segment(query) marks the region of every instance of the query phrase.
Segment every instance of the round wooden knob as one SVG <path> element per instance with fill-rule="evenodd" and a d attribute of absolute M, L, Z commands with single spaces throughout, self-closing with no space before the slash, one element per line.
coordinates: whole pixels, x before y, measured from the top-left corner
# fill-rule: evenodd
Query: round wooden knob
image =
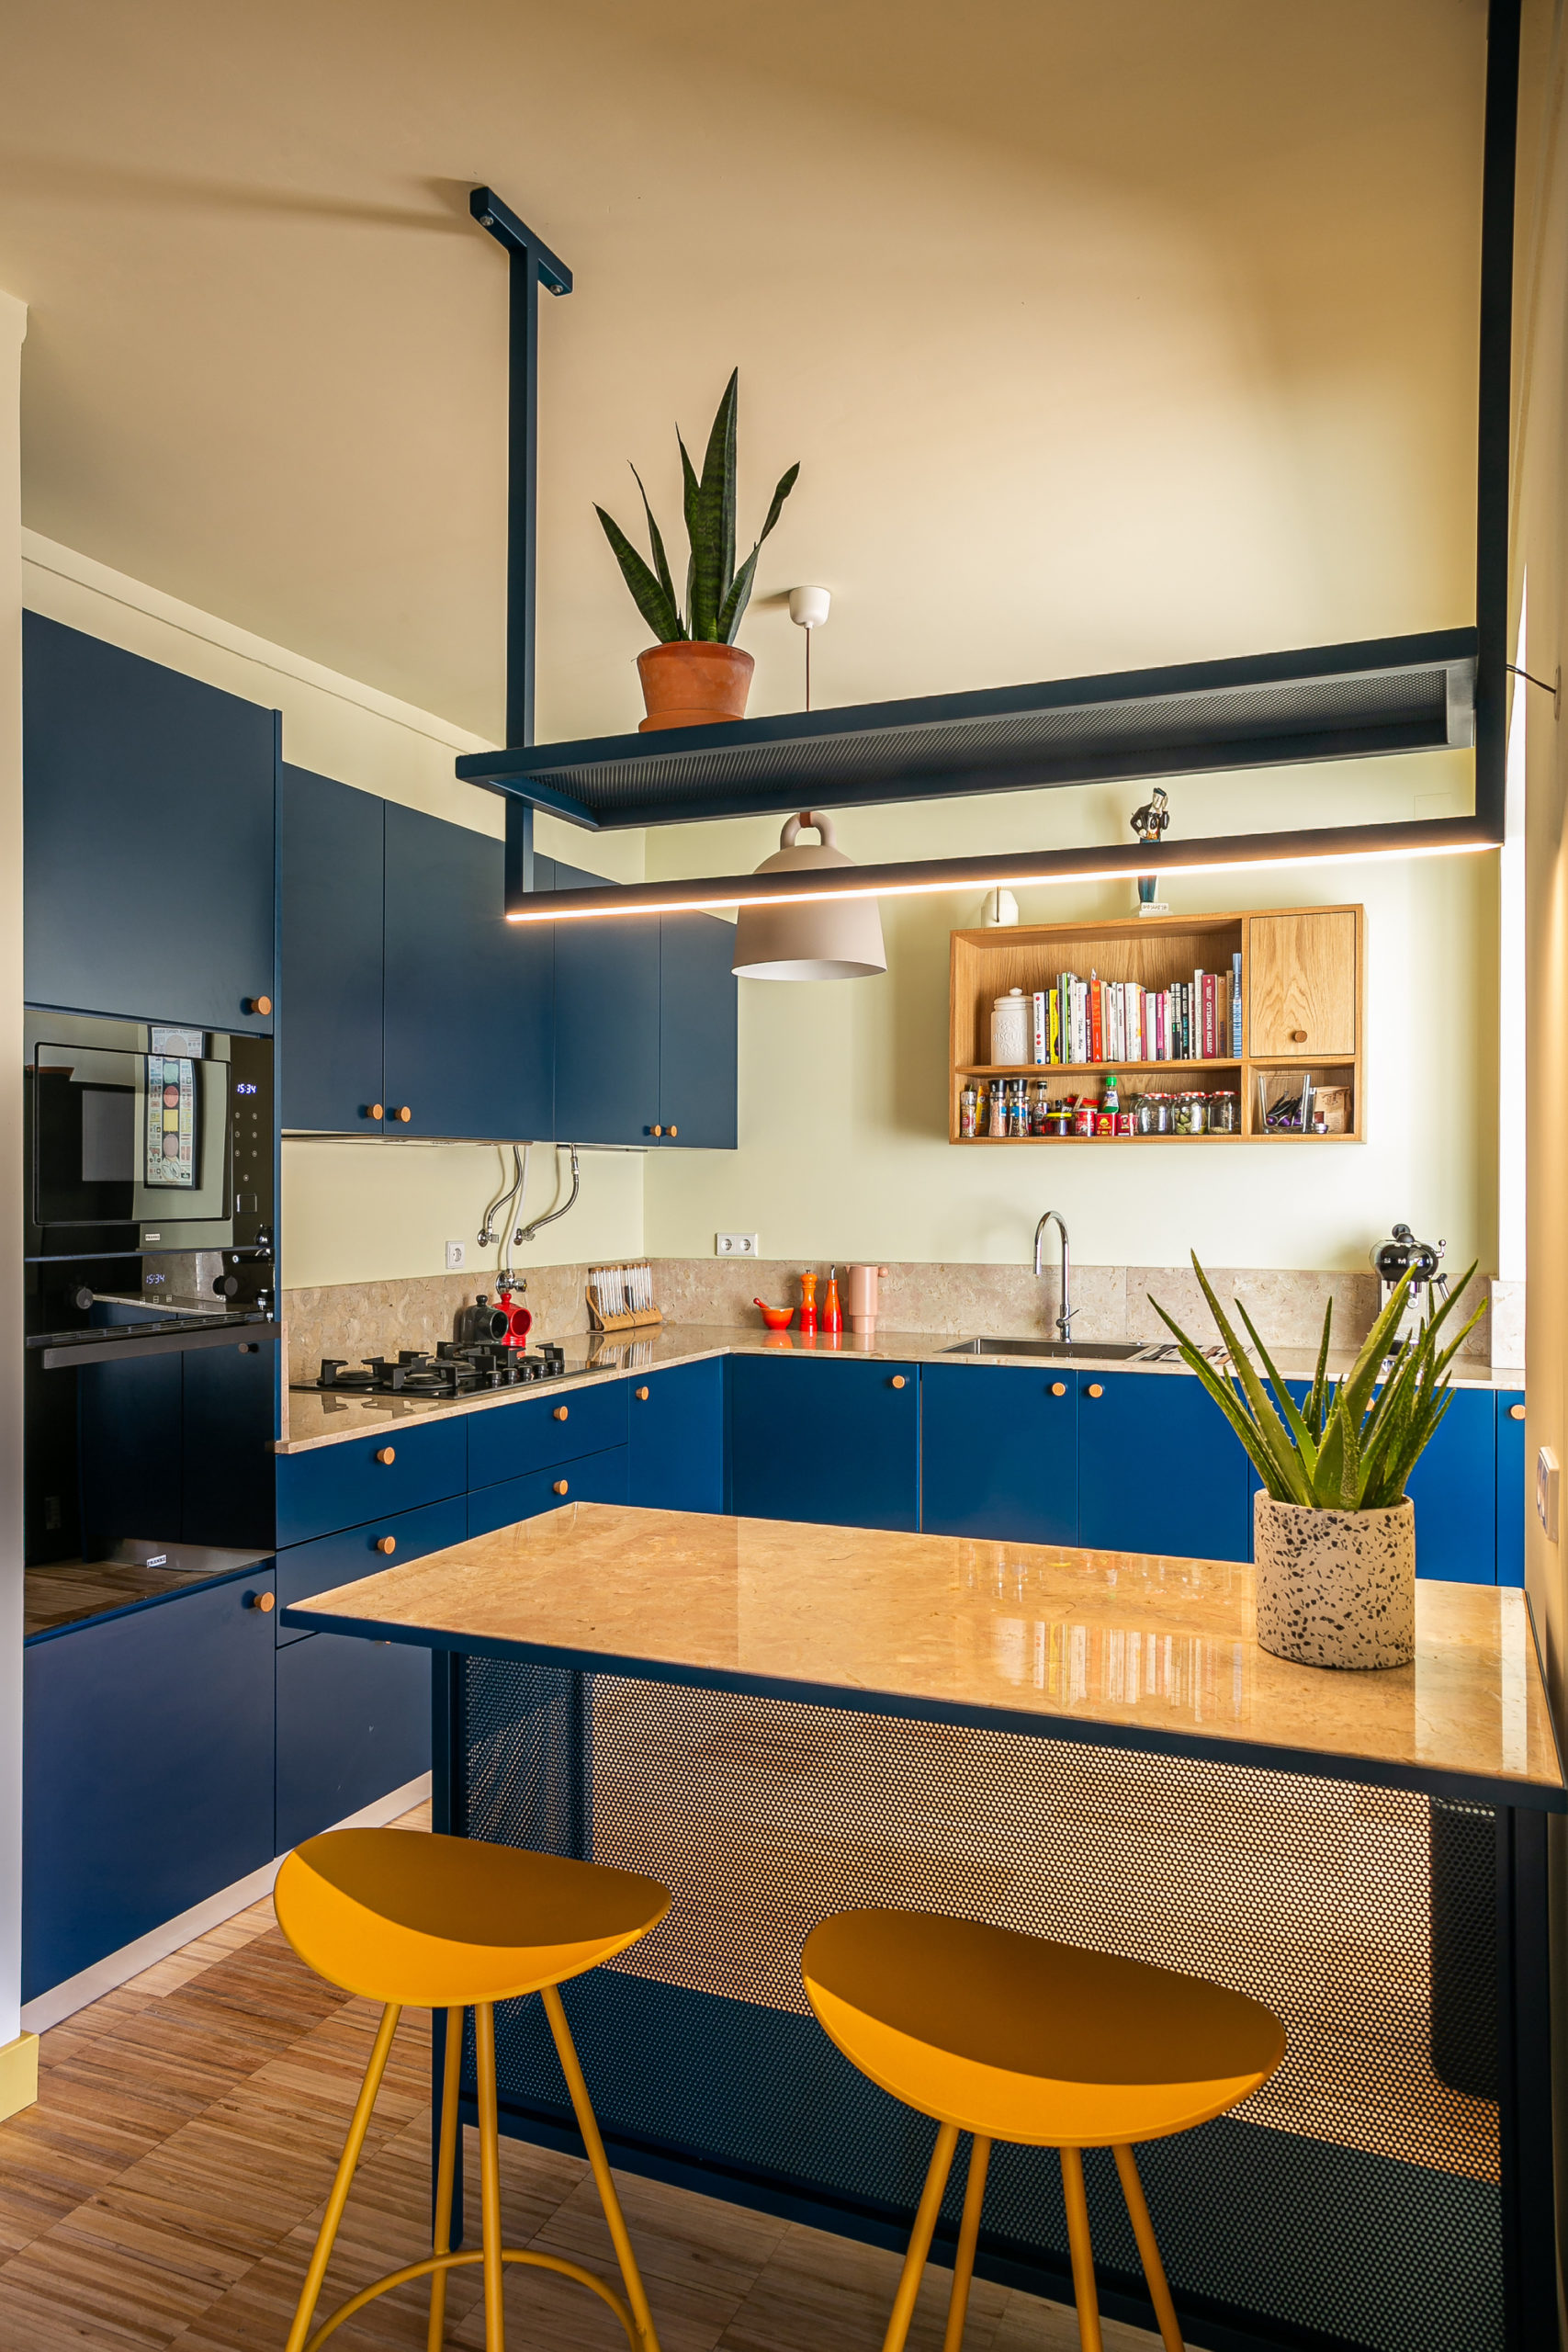
<path fill-rule="evenodd" d="M 1061 1397 L 1066 1393 L 1065 1383 L 1058 1381 L 1051 1384 L 1050 1392 L 1054 1397 Z"/>
<path fill-rule="evenodd" d="M 380 1554 L 389 1556 L 396 1551 L 396 1539 L 389 1534 L 375 1540 L 374 1548 Z"/>
<path fill-rule="evenodd" d="M 662 1125 L 656 1124 L 646 1131 L 657 1137 L 661 1136 L 664 1131 Z"/>
<path fill-rule="evenodd" d="M 553 1409 L 553 1418 L 561 1422 L 565 1422 L 569 1417 L 569 1408 L 563 1405 Z"/>
<path fill-rule="evenodd" d="M 385 1465 L 391 1465 L 396 1459 L 395 1449 L 389 1445 L 378 1449 L 375 1452 L 374 1458 L 377 1463 Z"/>
<path fill-rule="evenodd" d="M 373 1120 L 379 1121 L 385 1118 L 385 1109 L 383 1104 L 379 1102 L 373 1102 L 367 1106 L 364 1114 Z"/>
<path fill-rule="evenodd" d="M 552 1491 L 558 1496 L 566 1496 L 569 1491 L 569 1485 L 567 1480 L 561 1479 L 553 1483 Z"/>
<path fill-rule="evenodd" d="M 1100 1398 L 1103 1394 L 1103 1386 L 1098 1383 L 1090 1383 L 1088 1387 L 1087 1394 L 1092 1398 Z"/>
<path fill-rule="evenodd" d="M 1510 1418 L 1518 1420 L 1526 1419 L 1526 1406 L 1522 1403 L 1512 1405 L 1508 1409 Z"/>
<path fill-rule="evenodd" d="M 275 1609 L 276 1601 L 275 1595 L 269 1591 L 259 1591 L 245 1595 L 245 1605 L 264 1614 L 271 1612 Z"/>
<path fill-rule="evenodd" d="M 639 1401 L 648 1401 L 649 1396 L 649 1388 L 645 1385 L 638 1388 L 635 1393 Z"/>
<path fill-rule="evenodd" d="M 403 1105 L 395 1109 L 393 1115 L 398 1122 L 406 1124 L 412 1121 L 412 1114 L 411 1106 Z"/>
<path fill-rule="evenodd" d="M 668 1126 L 667 1133 L 670 1138 L 673 1139 L 677 1137 L 678 1134 L 678 1128 L 673 1123 Z"/>
<path fill-rule="evenodd" d="M 1292 1042 L 1299 1045 L 1307 1042 L 1308 1033 L 1303 1029 L 1293 1029 L 1291 1034 Z"/>
<path fill-rule="evenodd" d="M 905 1375 L 893 1375 L 890 1385 L 893 1388 L 901 1390 L 906 1385 Z"/>
<path fill-rule="evenodd" d="M 265 1016 L 272 1012 L 272 1001 L 265 994 L 243 1000 L 243 1010 L 248 1014 Z"/>

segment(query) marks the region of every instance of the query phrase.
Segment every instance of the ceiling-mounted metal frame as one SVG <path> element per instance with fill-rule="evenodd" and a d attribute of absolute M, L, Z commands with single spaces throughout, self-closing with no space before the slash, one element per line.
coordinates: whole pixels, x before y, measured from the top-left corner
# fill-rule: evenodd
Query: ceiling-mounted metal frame
<path fill-rule="evenodd" d="M 840 890 L 913 890 L 1143 871 L 1483 849 L 1503 840 L 1506 729 L 1511 330 L 1520 0 L 1489 0 L 1482 198 L 1475 627 L 1352 645 L 682 729 L 540 747 L 533 745 L 537 284 L 570 291 L 570 274 L 488 189 L 473 190 L 472 211 L 513 254 L 511 469 L 509 489 L 507 747 L 457 760 L 457 776 L 507 798 L 507 912 L 515 920 L 544 919 L 531 904 L 533 816 L 539 808 L 592 831 L 785 810 L 805 805 L 860 805 L 1310 762 L 1474 743 L 1474 799 L 1471 815 L 1250 835 L 841 869 Z M 554 917 L 749 902 L 757 889 L 751 875 L 549 894 Z M 803 877 L 778 896 L 829 895 L 830 876 Z"/>

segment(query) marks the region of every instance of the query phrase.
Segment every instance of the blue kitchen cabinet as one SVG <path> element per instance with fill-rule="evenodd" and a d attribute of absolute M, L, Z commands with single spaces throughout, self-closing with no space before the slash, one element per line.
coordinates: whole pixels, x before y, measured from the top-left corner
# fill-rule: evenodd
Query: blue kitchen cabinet
<path fill-rule="evenodd" d="M 554 1048 L 552 997 L 553 948 L 550 927 L 511 925 L 504 919 L 504 848 L 500 841 L 394 803 L 385 804 L 383 1014 L 388 1132 L 395 1135 L 504 1141 L 550 1136 L 552 1127 Z"/>
<path fill-rule="evenodd" d="M 277 1607 L 276 1640 L 280 1646 L 314 1637 L 310 1628 L 291 1625 L 286 1622 L 288 1610 L 310 1598 L 374 1575 L 391 1565 L 400 1565 L 461 1543 L 467 1532 L 466 1499 L 460 1495 L 279 1550 L 276 1561 Z"/>
<path fill-rule="evenodd" d="M 279 1080 L 282 1125 L 292 1130 L 379 1133 L 382 1122 L 369 1114 L 385 1098 L 383 1018 L 383 916 L 385 803 L 377 797 L 285 763 L 279 783 L 279 922 L 280 925 Z"/>
<path fill-rule="evenodd" d="M 458 1416 L 412 1425 L 390 1419 L 385 1427 L 329 1445 L 276 1457 L 276 1541 L 290 1546 L 341 1529 L 352 1528 L 467 1492 L 468 1419 Z"/>
<path fill-rule="evenodd" d="M 318 1632 L 276 1650 L 276 1767 L 275 1849 L 279 1855 L 431 1770 L 431 1653 L 401 1645 Z"/>
<path fill-rule="evenodd" d="M 1455 1389 L 1441 1424 L 1406 1481 L 1406 1494 L 1415 1506 L 1416 1575 L 1422 1577 L 1490 1584 L 1497 1579 L 1496 1399 L 1490 1389 Z"/>
<path fill-rule="evenodd" d="M 655 917 L 561 922 L 554 927 L 556 1033 L 556 1089 L 553 1134 L 564 1141 L 631 1145 L 653 1140 L 652 1127 L 662 1123 L 660 1102 L 660 924 Z M 604 878 L 561 863 L 539 860 L 536 868 L 538 887 L 583 888 Z"/>
<path fill-rule="evenodd" d="M 738 1006 L 739 986 L 732 970 L 735 925 L 702 912 L 663 917 L 660 923 L 659 1123 L 664 1126 L 664 1145 L 733 1150 L 737 1148 Z"/>
<path fill-rule="evenodd" d="M 629 1500 L 637 1507 L 713 1512 L 724 1510 L 724 1361 L 717 1357 L 633 1378 L 629 1385 Z"/>
<path fill-rule="evenodd" d="M 778 1355 L 728 1357 L 729 1509 L 738 1515 L 914 1531 L 919 1524 L 919 1386 L 915 1364 L 821 1355 Z"/>
<path fill-rule="evenodd" d="M 1219 1409 L 1190 1374 L 1078 1374 L 1078 1541 L 1085 1548 L 1137 1551 L 1168 1556 L 1246 1560 L 1250 1557 L 1251 1479 L 1249 1459 Z"/>
<path fill-rule="evenodd" d="M 1078 1542 L 1077 1379 L 1073 1371 L 934 1364 L 921 1370 L 921 1525 L 924 1532 L 1074 1545 Z"/>
<path fill-rule="evenodd" d="M 270 1560 L 254 1570 L 103 1620 L 33 1638 L 24 1652 L 23 1845 L 23 1999 L 31 1999 L 270 1861 L 274 1849 L 275 1647 L 272 1618 L 251 1604 L 275 1588 Z"/>
<path fill-rule="evenodd" d="M 246 1011 L 247 1002 L 275 995 L 275 713 L 35 614 L 24 614 L 24 993 L 28 1003 L 233 1031 L 270 1032 L 271 1015 Z"/>
<path fill-rule="evenodd" d="M 627 1385 L 623 1381 L 608 1381 L 576 1390 L 555 1399 L 547 1393 L 516 1404 L 492 1407 L 468 1417 L 468 1486 L 470 1491 L 615 1447 L 624 1448 L 627 1441 Z"/>
<path fill-rule="evenodd" d="M 1525 1581 L 1525 1530 L 1531 1501 L 1527 1483 L 1525 1399 L 1523 1392 L 1499 1392 L 1496 1397 L 1496 1488 L 1495 1510 L 1497 1584 L 1522 1589 Z"/>
<path fill-rule="evenodd" d="M 578 1502 L 626 1505 L 628 1498 L 627 1447 L 624 1444 L 514 1477 L 470 1493 L 468 1503 L 468 1536 L 472 1539 L 529 1518 Z"/>

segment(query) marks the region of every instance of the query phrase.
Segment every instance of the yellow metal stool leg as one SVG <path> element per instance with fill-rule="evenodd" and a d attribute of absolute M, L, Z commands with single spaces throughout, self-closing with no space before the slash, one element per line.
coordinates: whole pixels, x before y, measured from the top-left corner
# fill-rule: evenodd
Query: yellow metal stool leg
<path fill-rule="evenodd" d="M 958 2136 L 957 2126 L 944 2122 L 940 2125 L 884 2342 L 883 2352 L 903 2352 Z"/>
<path fill-rule="evenodd" d="M 443 2077 L 442 2112 L 434 2222 L 433 2255 L 439 2256 L 450 2251 L 457 2137 L 464 2010 L 460 2007 L 447 2010 Z M 446 2271 L 444 2267 L 432 2272 L 427 2352 L 442 2352 L 445 2329 Z"/>
<path fill-rule="evenodd" d="M 968 2298 L 973 2277 L 977 2238 L 992 2142 L 976 2135 L 972 2144 L 946 2329 L 942 2352 L 961 2352 Z"/>
<path fill-rule="evenodd" d="M 1080 2151 L 1066 2146 L 1059 2151 L 1061 2164 L 1081 2352 L 1102 2352 L 1102 2339 Z"/>
<path fill-rule="evenodd" d="M 550 1984 L 541 1989 L 543 2001 L 580 2131 L 583 2139 L 626 2290 L 627 2301 L 640 2338 L 648 2352 L 659 2352 L 657 2334 L 641 2278 L 558 1987 Z"/>
<path fill-rule="evenodd" d="M 494 2047 L 493 2007 L 489 2002 L 475 2005 L 478 2107 L 480 2150 L 483 2272 L 486 2352 L 504 2352 L 503 2268 Z"/>
<path fill-rule="evenodd" d="M 355 2104 L 350 2127 L 288 2335 L 285 2352 L 299 2352 L 304 2344 L 367 2132 L 400 2013 L 400 2004 L 386 2005 Z"/>
<path fill-rule="evenodd" d="M 1112 2149 L 1151 2298 L 1156 2312 L 1165 2352 L 1184 2352 L 1184 2341 L 1170 2293 L 1132 2147 L 1117 2146 Z"/>

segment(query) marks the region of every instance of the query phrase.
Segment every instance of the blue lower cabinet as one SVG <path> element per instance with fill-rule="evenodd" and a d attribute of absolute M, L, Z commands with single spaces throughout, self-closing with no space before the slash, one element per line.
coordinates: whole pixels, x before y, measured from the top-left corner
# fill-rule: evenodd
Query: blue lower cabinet
<path fill-rule="evenodd" d="M 627 1500 L 627 1448 L 624 1444 L 577 1461 L 495 1484 L 470 1495 L 468 1503 L 468 1533 L 470 1539 L 576 1501 L 625 1504 Z"/>
<path fill-rule="evenodd" d="M 987 1537 L 1011 1541 L 1077 1544 L 1078 1529 L 1077 1381 L 1074 1373 L 946 1365 L 925 1367 L 921 1373 L 922 1528 L 930 1532 Z"/>
<path fill-rule="evenodd" d="M 616 1380 L 573 1391 L 553 1401 L 548 1395 L 513 1405 L 488 1408 L 468 1417 L 468 1487 L 472 1490 L 627 1442 L 627 1382 Z"/>
<path fill-rule="evenodd" d="M 276 1651 L 276 1851 L 280 1854 L 431 1770 L 431 1653 L 412 1646 L 321 1633 L 309 1635 Z"/>
<path fill-rule="evenodd" d="M 274 1850 L 275 1645 L 272 1618 L 252 1604 L 275 1588 L 271 1566 L 107 1620 L 33 1639 L 24 1654 L 23 1999 L 29 2000 L 269 1862 Z"/>
<path fill-rule="evenodd" d="M 724 1510 L 724 1421 L 723 1360 L 716 1358 L 656 1373 L 629 1384 L 628 1499 L 635 1506 L 716 1513 Z"/>
<path fill-rule="evenodd" d="M 730 1509 L 738 1515 L 915 1531 L 919 1522 L 919 1388 L 915 1364 L 818 1356 L 733 1356 L 729 1360 Z"/>
<path fill-rule="evenodd" d="M 468 1484 L 468 1417 L 411 1425 L 390 1420 L 384 1430 L 276 1459 L 276 1543 L 284 1546 L 466 1492 Z"/>
<path fill-rule="evenodd" d="M 1496 1492 L 1495 1496 L 1496 1580 L 1500 1586 L 1522 1588 L 1525 1580 L 1525 1540 L 1526 1516 L 1531 1503 L 1527 1483 L 1525 1396 L 1522 1392 L 1500 1392 L 1496 1397 Z"/>
<path fill-rule="evenodd" d="M 1442 1422 L 1406 1482 L 1406 1494 L 1415 1506 L 1416 1575 L 1423 1577 L 1490 1584 L 1496 1580 L 1497 1548 L 1496 1398 L 1490 1389 L 1454 1389 Z"/>
<path fill-rule="evenodd" d="M 1137 1551 L 1168 1556 L 1246 1560 L 1250 1557 L 1250 1480 L 1248 1457 L 1217 1406 L 1190 1374 L 1079 1374 L 1078 1382 L 1078 1541 L 1085 1548 Z"/>
<path fill-rule="evenodd" d="M 310 1627 L 293 1627 L 283 1622 L 287 1610 L 314 1596 L 373 1575 L 390 1565 L 400 1564 L 461 1543 L 468 1532 L 466 1498 L 459 1496 L 415 1510 L 372 1521 L 365 1525 L 288 1548 L 276 1555 L 277 1645 L 281 1647 L 311 1636 Z"/>

